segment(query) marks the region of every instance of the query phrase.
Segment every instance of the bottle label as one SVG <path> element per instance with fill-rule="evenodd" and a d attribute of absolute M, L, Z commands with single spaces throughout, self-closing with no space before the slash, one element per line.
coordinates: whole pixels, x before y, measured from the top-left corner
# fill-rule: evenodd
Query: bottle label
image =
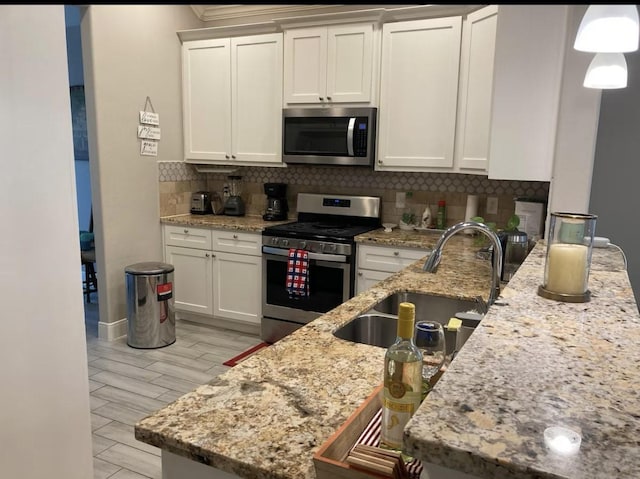
<path fill-rule="evenodd" d="M 401 402 L 385 397 L 383 401 L 382 416 L 381 441 L 383 445 L 392 449 L 401 450 L 403 446 L 403 431 L 406 425 L 416 410 L 420 403 L 420 392 L 416 398 L 407 398 Z M 411 396 L 415 396 L 412 392 Z"/>
<path fill-rule="evenodd" d="M 385 373 L 384 396 L 382 403 L 382 415 L 381 442 L 383 446 L 393 449 L 402 450 L 403 431 L 406 425 L 421 403 L 422 382 L 421 373 L 422 361 L 403 362 L 385 359 Z"/>

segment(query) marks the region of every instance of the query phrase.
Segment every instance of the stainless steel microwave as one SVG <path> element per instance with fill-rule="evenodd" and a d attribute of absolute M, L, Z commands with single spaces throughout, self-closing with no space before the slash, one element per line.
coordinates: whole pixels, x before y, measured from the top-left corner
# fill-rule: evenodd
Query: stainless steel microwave
<path fill-rule="evenodd" d="M 301 164 L 354 166 L 373 166 L 375 159 L 376 124 L 377 108 L 292 108 L 283 110 L 283 159 L 284 163 Z"/>

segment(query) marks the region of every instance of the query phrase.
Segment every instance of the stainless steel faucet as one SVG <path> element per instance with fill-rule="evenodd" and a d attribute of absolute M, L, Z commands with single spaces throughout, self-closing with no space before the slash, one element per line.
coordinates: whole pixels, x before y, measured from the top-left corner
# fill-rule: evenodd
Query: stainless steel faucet
<path fill-rule="evenodd" d="M 442 235 L 435 246 L 431 254 L 425 262 L 423 270 L 430 273 L 435 273 L 441 260 L 442 250 L 449 239 L 457 233 L 466 229 L 471 229 L 485 234 L 491 241 L 493 245 L 493 251 L 492 282 L 491 289 L 487 303 L 490 307 L 500 295 L 500 278 L 502 266 L 502 250 L 500 241 L 497 235 L 488 227 L 483 223 L 468 221 L 455 224 L 446 230 Z"/>

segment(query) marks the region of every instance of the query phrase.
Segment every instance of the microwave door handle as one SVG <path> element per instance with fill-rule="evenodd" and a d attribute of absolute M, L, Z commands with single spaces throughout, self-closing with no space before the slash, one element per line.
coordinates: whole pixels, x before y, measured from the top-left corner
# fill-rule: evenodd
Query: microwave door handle
<path fill-rule="evenodd" d="M 349 120 L 347 132 L 347 149 L 349 158 L 354 156 L 354 130 L 356 118 L 352 116 Z"/>

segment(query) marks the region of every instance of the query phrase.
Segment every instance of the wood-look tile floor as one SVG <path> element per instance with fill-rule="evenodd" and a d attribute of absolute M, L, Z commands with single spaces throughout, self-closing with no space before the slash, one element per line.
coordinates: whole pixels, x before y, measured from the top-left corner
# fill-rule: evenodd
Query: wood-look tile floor
<path fill-rule="evenodd" d="M 258 336 L 181 321 L 176 322 L 176 343 L 165 348 L 145 350 L 132 348 L 127 345 L 125 337 L 110 342 L 97 339 L 98 312 L 97 295 L 91 294 L 91 303 L 85 303 L 85 314 L 94 464 L 94 479 L 162 479 L 159 449 L 136 440 L 134 436 L 134 424 L 142 418 L 172 402 L 186 393 L 207 382 L 229 368 L 221 363 L 261 342 Z"/>

